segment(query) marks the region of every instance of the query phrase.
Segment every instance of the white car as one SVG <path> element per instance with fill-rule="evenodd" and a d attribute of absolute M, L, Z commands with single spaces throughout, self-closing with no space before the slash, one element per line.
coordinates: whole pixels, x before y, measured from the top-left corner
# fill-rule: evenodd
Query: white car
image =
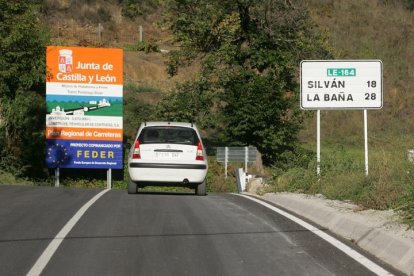
<path fill-rule="evenodd" d="M 137 193 L 137 189 L 147 186 L 177 186 L 194 188 L 197 195 L 206 195 L 206 178 L 208 167 L 205 149 L 202 142 L 200 135 L 195 125 L 191 123 L 167 122 L 147 122 L 141 124 L 134 142 L 129 153 L 128 160 L 128 193 L 132 194 Z"/>

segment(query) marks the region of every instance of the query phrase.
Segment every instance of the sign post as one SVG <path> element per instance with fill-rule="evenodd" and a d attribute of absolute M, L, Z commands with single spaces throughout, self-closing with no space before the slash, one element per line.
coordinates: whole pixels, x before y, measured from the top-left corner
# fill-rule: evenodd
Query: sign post
<path fill-rule="evenodd" d="M 381 109 L 383 105 L 383 77 L 382 61 L 378 60 L 305 60 L 300 63 L 300 104 L 302 109 L 309 110 L 317 110 L 317 175 L 320 176 L 320 110 L 364 110 L 364 131 L 365 163 L 365 175 L 368 176 L 368 126 L 367 109 Z"/>
<path fill-rule="evenodd" d="M 108 169 L 107 172 L 107 189 L 111 189 L 112 187 L 112 169 Z"/>
<path fill-rule="evenodd" d="M 320 115 L 321 113 L 319 109 L 317 111 L 317 175 L 319 178 L 320 174 L 320 170 L 321 172 L 320 165 L 321 158 L 320 149 L 320 139 L 321 141 L 320 134 Z"/>
<path fill-rule="evenodd" d="M 227 174 L 228 162 L 228 147 L 225 147 L 225 155 L 224 159 L 225 169 L 225 179 L 227 179 L 227 176 L 228 172 Z"/>
<path fill-rule="evenodd" d="M 365 159 L 365 176 L 368 176 L 368 124 L 367 111 L 368 110 L 364 109 L 364 139 Z"/>
<path fill-rule="evenodd" d="M 46 88 L 46 163 L 48 167 L 56 169 L 56 174 L 59 175 L 59 168 L 104 169 L 108 169 L 108 189 L 111 185 L 111 169 L 122 169 L 123 163 L 123 55 L 122 49 L 93 48 L 73 47 L 49 46 L 47 50 L 46 61 L 47 65 Z"/>
<path fill-rule="evenodd" d="M 60 185 L 60 170 L 58 166 L 56 169 L 55 167 L 55 187 L 59 187 Z"/>

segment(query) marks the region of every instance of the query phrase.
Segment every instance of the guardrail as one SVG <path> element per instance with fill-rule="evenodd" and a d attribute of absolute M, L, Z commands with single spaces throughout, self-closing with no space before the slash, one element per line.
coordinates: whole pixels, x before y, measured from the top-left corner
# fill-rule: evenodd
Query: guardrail
<path fill-rule="evenodd" d="M 225 169 L 225 178 L 227 178 L 227 167 L 229 162 L 244 162 L 244 172 L 247 173 L 247 166 L 249 162 L 255 162 L 257 157 L 257 148 L 255 147 L 217 147 L 217 151 L 216 156 L 218 162 L 224 163 Z"/>

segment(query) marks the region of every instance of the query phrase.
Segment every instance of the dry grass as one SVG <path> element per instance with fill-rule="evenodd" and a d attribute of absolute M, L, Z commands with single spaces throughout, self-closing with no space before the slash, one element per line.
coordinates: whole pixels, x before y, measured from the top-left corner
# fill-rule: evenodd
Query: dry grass
<path fill-rule="evenodd" d="M 178 75 L 171 77 L 167 74 L 165 65 L 166 57 L 160 53 L 151 53 L 147 54 L 142 52 L 130 52 L 124 51 L 124 62 L 125 82 L 132 82 L 139 85 L 150 85 L 159 88 L 163 92 L 167 92 L 174 88 L 176 83 L 188 80 L 195 76 L 199 70 L 199 66 L 194 65 L 179 71 Z"/>

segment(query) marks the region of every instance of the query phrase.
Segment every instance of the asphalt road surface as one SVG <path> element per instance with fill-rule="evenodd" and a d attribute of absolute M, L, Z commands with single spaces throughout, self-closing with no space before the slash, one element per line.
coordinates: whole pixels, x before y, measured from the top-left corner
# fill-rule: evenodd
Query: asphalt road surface
<path fill-rule="evenodd" d="M 130 195 L 121 190 L 111 190 L 98 199 L 73 226 L 66 237 L 60 239 L 60 245 L 47 261 L 41 275 L 372 275 L 373 273 L 322 239 L 282 216 L 252 201 L 235 195 L 223 194 L 211 194 L 205 197 L 200 197 L 189 194 L 145 193 Z M 82 206 L 103 190 L 12 186 L 0 186 L 0 275 L 26 275 L 58 233 Z"/>

